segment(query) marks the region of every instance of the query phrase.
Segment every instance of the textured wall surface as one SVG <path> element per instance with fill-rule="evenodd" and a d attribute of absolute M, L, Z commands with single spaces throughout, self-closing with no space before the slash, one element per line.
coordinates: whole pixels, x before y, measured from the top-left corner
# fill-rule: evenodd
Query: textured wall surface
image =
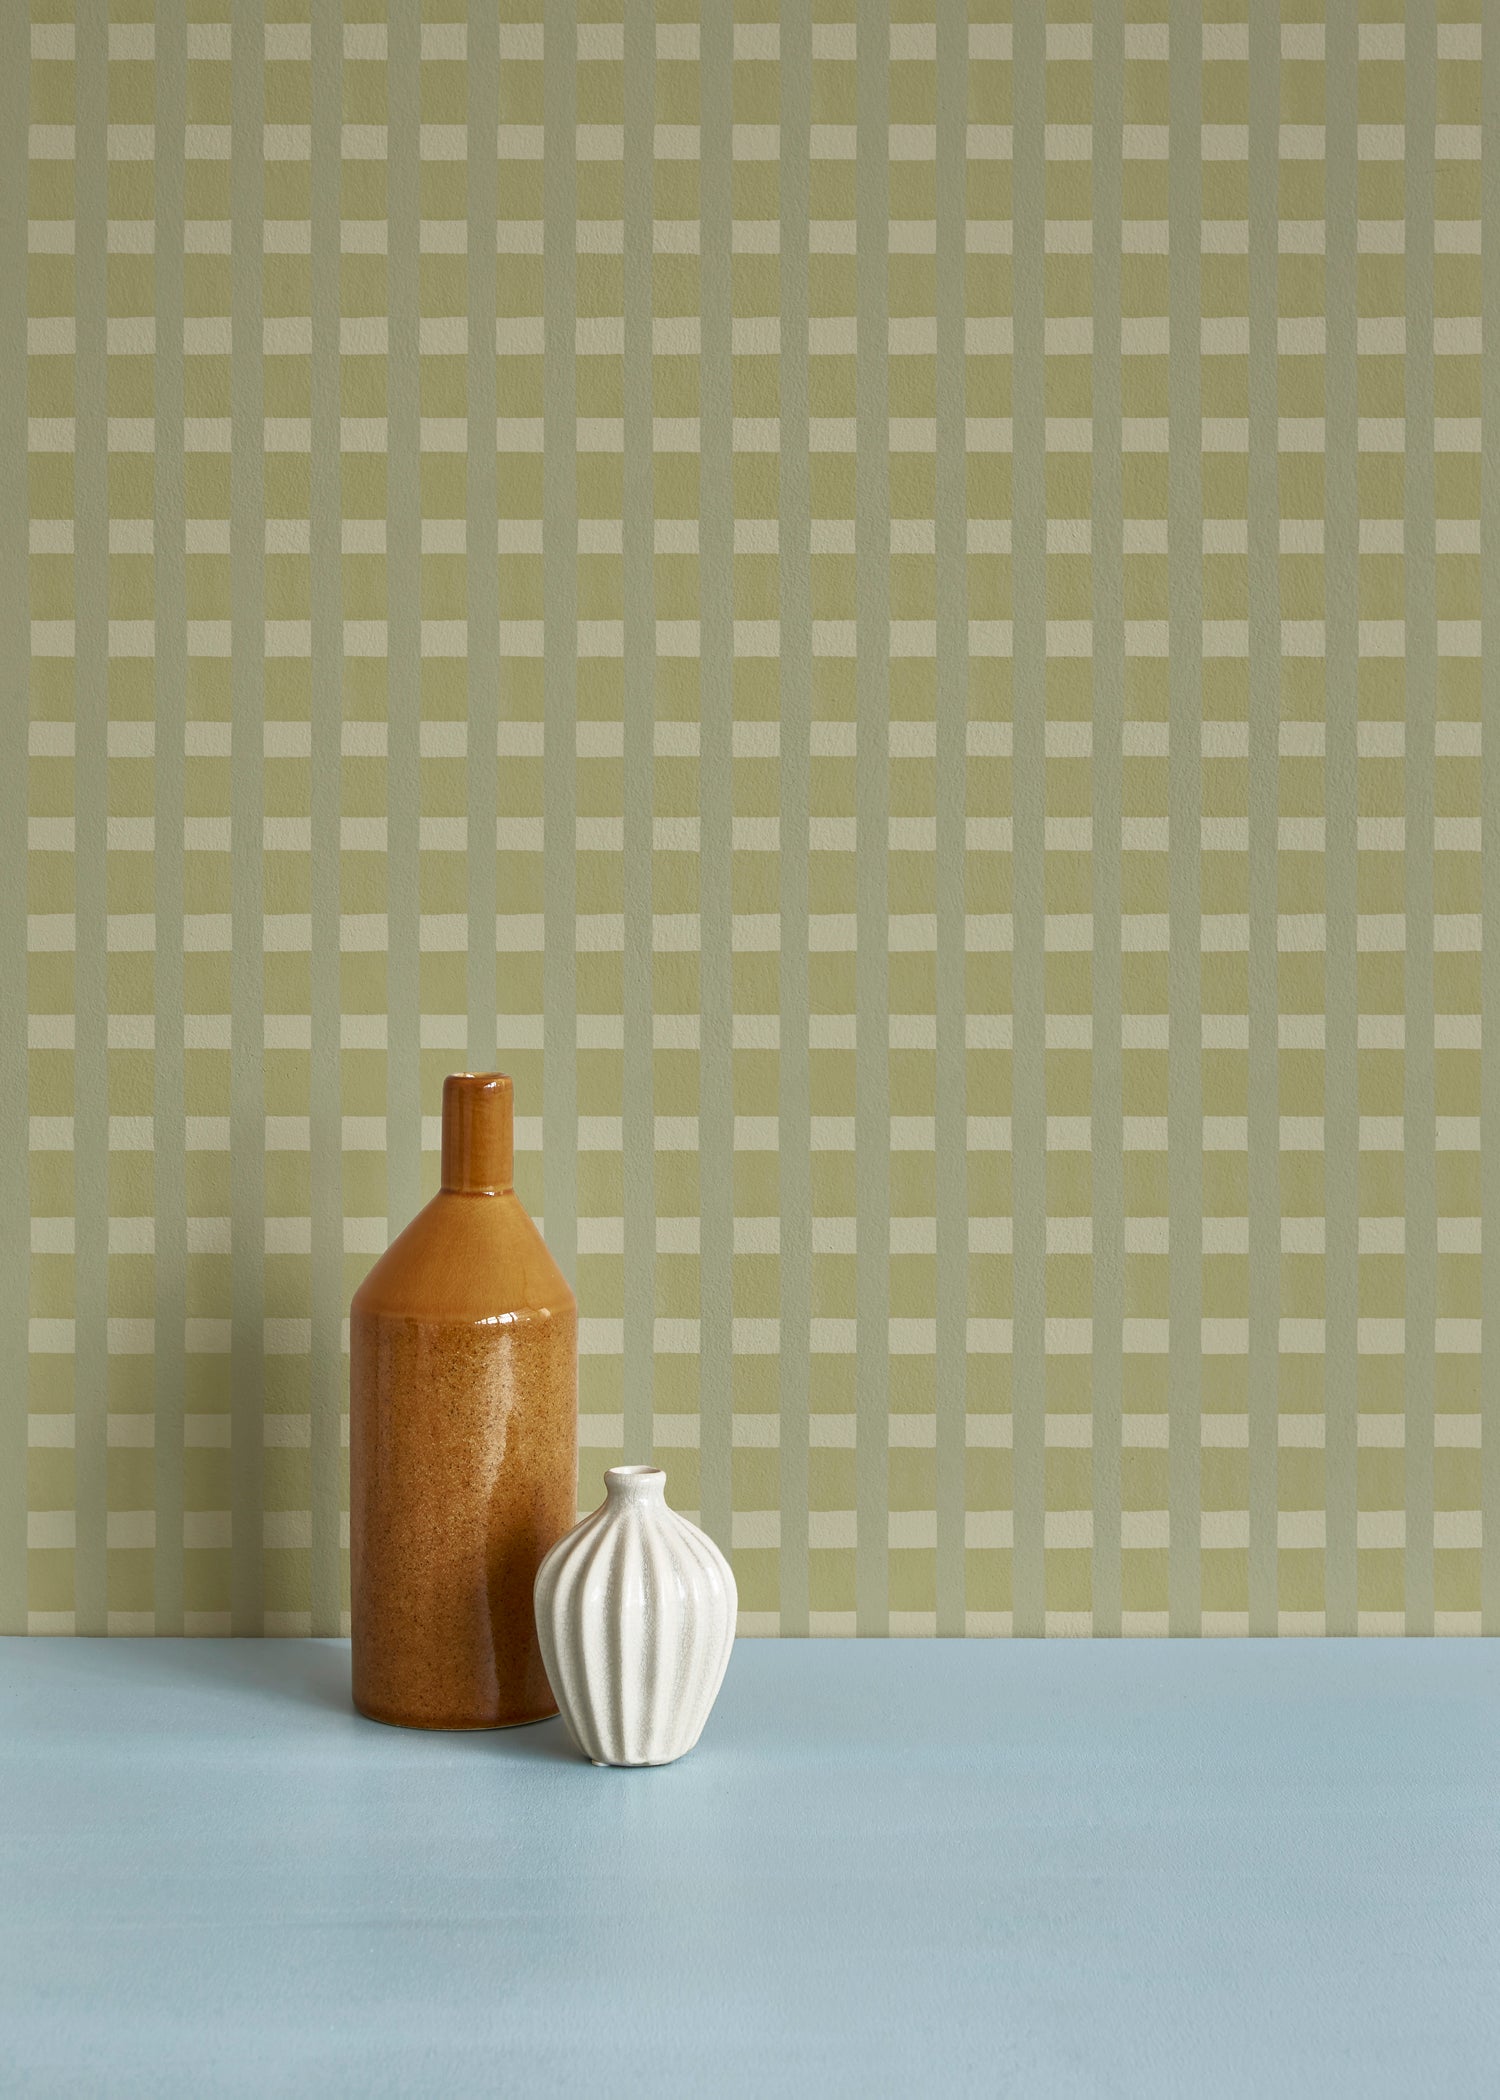
<path fill-rule="evenodd" d="M 325 1632 L 345 1612 L 343 1318 L 351 1285 L 434 1184 L 441 1075 L 497 1062 L 516 1076 L 520 1187 L 582 1299 L 582 1502 L 609 1461 L 660 1454 L 672 1494 L 732 1552 L 747 1632 L 1472 1632 L 1500 1627 L 1500 1352 L 1480 1318 L 1500 1296 L 1500 1049 L 1500 859 L 1497 665 L 1481 656 L 1481 603 L 1500 604 L 1500 490 L 1481 470 L 1481 423 L 1500 426 L 1500 187 L 1500 37 L 1464 8 L 1129 5 L 868 4 L 443 2 L 37 4 L 0 9 L 4 507 L 0 522 L 0 921 L 7 999 L 0 1051 L 0 1625 L 40 1632 Z"/>

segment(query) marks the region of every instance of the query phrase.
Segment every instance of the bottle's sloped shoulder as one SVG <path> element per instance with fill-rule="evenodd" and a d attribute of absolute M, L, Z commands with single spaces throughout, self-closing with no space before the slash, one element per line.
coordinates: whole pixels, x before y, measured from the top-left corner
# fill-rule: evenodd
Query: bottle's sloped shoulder
<path fill-rule="evenodd" d="M 361 1318 L 576 1320 L 576 1296 L 527 1212 L 515 1195 L 469 1195 L 442 1191 L 420 1212 L 379 1258 L 352 1297 L 351 1315 Z"/>

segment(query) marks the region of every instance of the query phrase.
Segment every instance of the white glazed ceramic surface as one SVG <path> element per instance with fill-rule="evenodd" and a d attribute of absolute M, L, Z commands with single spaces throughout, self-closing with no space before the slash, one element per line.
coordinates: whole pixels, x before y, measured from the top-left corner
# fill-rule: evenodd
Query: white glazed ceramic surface
<path fill-rule="evenodd" d="M 580 1748 L 596 1765 L 657 1766 L 674 1761 L 695 1746 L 723 1681 L 736 1626 L 737 1590 L 731 1567 L 706 1533 L 666 1506 L 662 1469 L 636 1466 L 606 1471 L 606 1501 L 552 1549 L 538 1569 L 535 1586 L 536 1621 L 545 1668 L 565 1721 Z"/>

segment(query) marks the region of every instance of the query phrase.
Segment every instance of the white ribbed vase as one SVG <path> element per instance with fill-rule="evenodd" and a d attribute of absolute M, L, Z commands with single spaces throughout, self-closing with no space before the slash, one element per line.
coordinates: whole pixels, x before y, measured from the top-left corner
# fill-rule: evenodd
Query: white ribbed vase
<path fill-rule="evenodd" d="M 664 1503 L 665 1473 L 656 1467 L 628 1466 L 606 1470 L 606 1502 L 553 1547 L 538 1568 L 535 1584 L 535 1616 L 545 1670 L 567 1726 L 583 1752 L 596 1764 L 622 1766 L 663 1765 L 682 1756 L 696 1744 L 723 1681 L 736 1626 L 737 1594 L 733 1572 L 711 1538 Z"/>

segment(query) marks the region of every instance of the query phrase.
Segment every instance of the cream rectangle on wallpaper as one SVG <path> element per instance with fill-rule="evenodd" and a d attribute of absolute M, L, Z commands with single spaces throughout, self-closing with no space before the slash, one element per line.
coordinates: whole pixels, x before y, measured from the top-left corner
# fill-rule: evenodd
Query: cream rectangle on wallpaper
<path fill-rule="evenodd" d="M 1484 610 L 1500 604 L 1500 493 L 1481 446 L 1499 411 L 1500 192 L 1500 39 L 1479 5 L 923 4 L 346 0 L 43 0 L 4 9 L 4 487 L 0 932 L 8 946 L 0 1324 L 0 1627 L 39 1633 L 334 1633 L 347 1623 L 346 1302 L 368 1263 L 435 1185 L 441 1076 L 498 1064 L 516 1079 L 518 1182 L 582 1303 L 582 1504 L 609 1462 L 660 1457 L 672 1496 L 732 1554 L 746 1632 L 772 1634 L 1470 1633 L 1500 1629 L 1500 1243 L 1500 859 L 1500 652 L 1482 653 Z"/>

